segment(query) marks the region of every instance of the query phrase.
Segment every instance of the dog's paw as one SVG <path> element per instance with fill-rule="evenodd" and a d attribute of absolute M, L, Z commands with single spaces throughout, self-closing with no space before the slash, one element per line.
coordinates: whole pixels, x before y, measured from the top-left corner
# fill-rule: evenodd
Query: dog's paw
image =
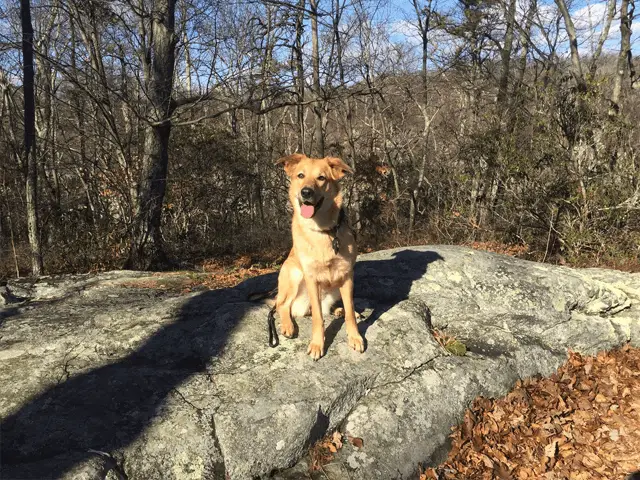
<path fill-rule="evenodd" d="M 319 360 L 324 354 L 324 344 L 320 342 L 317 342 L 312 340 L 310 344 L 309 345 L 307 352 L 312 358 L 315 361 Z"/>
<path fill-rule="evenodd" d="M 353 349 L 358 352 L 363 353 L 364 351 L 364 342 L 362 337 L 358 334 L 354 335 L 349 335 L 348 338 L 348 345 Z"/>
<path fill-rule="evenodd" d="M 281 334 L 282 335 L 287 338 L 291 338 L 294 336 L 295 332 L 295 327 L 292 321 L 288 323 L 282 323 L 281 326 L 280 330 Z"/>
<path fill-rule="evenodd" d="M 345 311 L 343 307 L 337 307 L 333 312 L 333 316 L 338 317 L 344 317 L 345 315 Z M 358 312 L 354 312 L 355 317 L 358 321 L 364 317 Z"/>

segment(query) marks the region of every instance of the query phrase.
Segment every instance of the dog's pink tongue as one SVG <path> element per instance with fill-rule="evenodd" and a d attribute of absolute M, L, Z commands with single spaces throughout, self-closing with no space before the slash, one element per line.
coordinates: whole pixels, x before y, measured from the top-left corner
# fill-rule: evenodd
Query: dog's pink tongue
<path fill-rule="evenodd" d="M 308 219 L 313 217 L 315 208 L 313 205 L 310 205 L 302 204 L 300 208 L 301 208 L 301 213 L 303 217 Z"/>

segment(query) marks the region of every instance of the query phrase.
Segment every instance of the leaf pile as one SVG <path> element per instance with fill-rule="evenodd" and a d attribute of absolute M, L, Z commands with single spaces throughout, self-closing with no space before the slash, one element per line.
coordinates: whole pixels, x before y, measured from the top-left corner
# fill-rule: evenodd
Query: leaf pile
<path fill-rule="evenodd" d="M 336 431 L 327 435 L 318 441 L 309 449 L 310 463 L 309 471 L 321 471 L 323 466 L 329 463 L 333 460 L 335 454 L 343 447 L 343 436 L 340 432 Z"/>
<path fill-rule="evenodd" d="M 479 397 L 466 413 L 462 424 L 454 428 L 451 436 L 453 445 L 446 462 L 437 468 L 424 471 L 419 480 L 436 479 L 542 479 L 557 480 L 624 479 L 626 475 L 640 469 L 640 350 L 626 346 L 618 350 L 599 354 L 595 357 L 584 357 L 577 353 L 571 353 L 567 362 L 549 378 L 529 379 L 518 383 L 515 389 L 504 398 L 495 400 Z"/>

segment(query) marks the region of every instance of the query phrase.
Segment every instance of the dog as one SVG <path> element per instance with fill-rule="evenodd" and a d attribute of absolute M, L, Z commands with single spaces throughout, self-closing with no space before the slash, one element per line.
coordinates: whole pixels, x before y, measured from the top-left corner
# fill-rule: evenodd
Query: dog
<path fill-rule="evenodd" d="M 282 335 L 290 339 L 295 335 L 295 329 L 293 319 L 307 315 L 311 310 L 312 322 L 312 334 L 307 353 L 316 361 L 324 355 L 325 342 L 323 313 L 328 313 L 330 307 L 341 297 L 343 302 L 345 323 L 349 346 L 358 352 L 364 352 L 364 343 L 357 327 L 353 299 L 354 279 L 354 266 L 357 255 L 355 236 L 349 225 L 342 204 L 342 197 L 339 181 L 346 173 L 353 173 L 352 169 L 340 159 L 332 157 L 310 158 L 302 154 L 293 154 L 279 159 L 276 163 L 282 165 L 290 180 L 289 197 L 293 209 L 292 230 L 293 246 L 279 273 L 277 295 L 274 309 L 279 315 Z"/>

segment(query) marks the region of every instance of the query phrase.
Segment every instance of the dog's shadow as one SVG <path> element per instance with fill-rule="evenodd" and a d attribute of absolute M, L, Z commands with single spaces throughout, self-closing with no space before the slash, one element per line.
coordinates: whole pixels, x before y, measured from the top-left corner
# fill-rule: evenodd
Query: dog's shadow
<path fill-rule="evenodd" d="M 429 264 L 444 259 L 438 253 L 431 251 L 409 250 L 402 250 L 392 254 L 392 258 L 384 260 L 367 260 L 356 262 L 354 285 L 355 283 L 354 297 L 357 311 L 359 304 L 373 305 L 373 309 L 369 315 L 358 323 L 358 329 L 364 340 L 366 350 L 367 346 L 366 332 L 384 313 L 403 300 L 408 299 L 414 282 L 426 274 Z M 344 317 L 339 317 L 332 320 L 325 330 L 325 349 L 328 350 L 344 324 Z"/>

